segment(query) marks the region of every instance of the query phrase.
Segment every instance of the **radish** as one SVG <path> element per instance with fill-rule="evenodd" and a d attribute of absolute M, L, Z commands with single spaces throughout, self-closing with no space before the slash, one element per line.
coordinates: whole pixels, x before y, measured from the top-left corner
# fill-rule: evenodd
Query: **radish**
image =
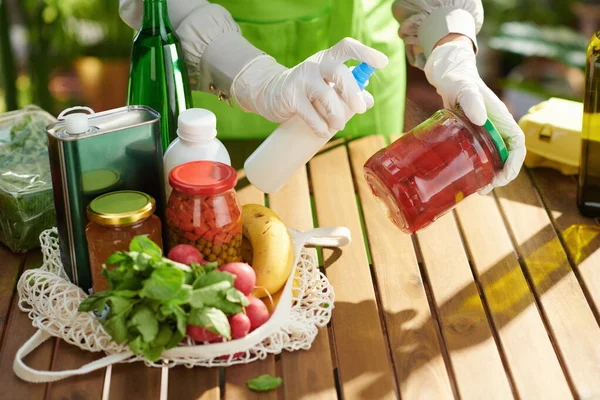
<path fill-rule="evenodd" d="M 242 313 L 238 313 L 230 317 L 229 321 L 231 329 L 231 335 L 232 339 L 237 339 L 241 338 L 245 336 L 249 333 L 251 327 L 251 323 L 249 318 L 246 314 Z"/>
<path fill-rule="evenodd" d="M 246 308 L 246 314 L 250 320 L 251 325 L 250 332 L 256 329 L 265 323 L 269 318 L 269 312 L 267 306 L 259 299 L 253 296 L 247 296 L 250 303 Z"/>
<path fill-rule="evenodd" d="M 213 342 L 222 339 L 220 336 L 202 327 L 188 324 L 186 329 L 187 335 L 197 342 Z"/>
<path fill-rule="evenodd" d="M 252 292 L 256 283 L 256 276 L 255 272 L 251 266 L 246 263 L 238 262 L 233 262 L 224 265 L 219 268 L 219 270 L 230 273 L 236 276 L 234 283 L 234 287 L 247 296 Z"/>
<path fill-rule="evenodd" d="M 172 248 L 168 254 L 167 258 L 173 261 L 178 262 L 182 264 L 189 265 L 193 263 L 204 264 L 204 259 L 202 255 L 197 248 L 191 245 L 185 244 L 179 244 Z"/>

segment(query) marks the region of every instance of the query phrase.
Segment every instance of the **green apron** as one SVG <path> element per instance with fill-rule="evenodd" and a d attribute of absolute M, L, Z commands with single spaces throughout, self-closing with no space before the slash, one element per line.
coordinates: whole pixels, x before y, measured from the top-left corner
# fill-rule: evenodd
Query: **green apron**
<path fill-rule="evenodd" d="M 389 57 L 389 66 L 376 72 L 369 81 L 368 91 L 375 97 L 375 106 L 364 114 L 354 116 L 338 136 L 355 137 L 378 133 L 388 135 L 402 132 L 403 124 L 406 79 L 404 46 L 397 34 L 398 24 L 393 17 L 391 9 L 392 0 L 211 0 L 227 9 L 239 25 L 243 36 L 255 46 L 273 57 L 284 66 L 293 67 L 317 52 L 328 48 L 347 36 L 355 38 L 365 44 L 381 51 Z M 269 135 L 278 125 L 269 121 L 258 115 L 244 112 L 238 105 L 231 106 L 221 101 L 213 94 L 193 92 L 193 106 L 209 109 L 216 114 L 218 134 L 220 139 L 262 139 Z"/>

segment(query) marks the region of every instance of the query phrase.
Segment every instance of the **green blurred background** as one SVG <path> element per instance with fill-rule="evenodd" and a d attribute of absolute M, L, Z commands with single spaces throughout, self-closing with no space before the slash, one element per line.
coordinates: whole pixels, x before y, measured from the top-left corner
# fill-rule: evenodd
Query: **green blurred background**
<path fill-rule="evenodd" d="M 64 108 L 75 105 L 87 105 L 99 111 L 120 106 L 125 102 L 130 49 L 134 32 L 119 19 L 117 0 L 0 0 L 0 112 L 35 104 L 56 115 Z M 517 118 L 536 99 L 554 95 L 578 100 L 581 95 L 583 80 L 583 60 L 586 44 L 593 30 L 600 27 L 600 0 L 577 1 L 569 0 L 484 0 L 485 24 L 479 39 L 481 51 L 478 57 L 480 72 L 489 85 L 501 92 Z M 419 99 L 419 84 L 425 82 L 422 73 L 413 69 L 409 74 L 409 90 Z"/>

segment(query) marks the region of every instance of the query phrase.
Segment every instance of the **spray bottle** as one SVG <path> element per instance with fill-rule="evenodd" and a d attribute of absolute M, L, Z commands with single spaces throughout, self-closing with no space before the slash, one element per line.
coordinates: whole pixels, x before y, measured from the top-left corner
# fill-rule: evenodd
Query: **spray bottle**
<path fill-rule="evenodd" d="M 283 123 L 254 151 L 246 161 L 244 167 L 246 176 L 250 182 L 260 190 L 266 193 L 273 193 L 279 191 L 293 175 L 304 165 L 335 135 L 337 131 L 331 131 L 328 137 L 319 137 L 302 118 L 296 115 Z M 365 63 L 361 63 L 351 71 L 361 90 L 363 90 L 375 69 Z M 345 123 L 353 116 L 349 109 L 346 109 Z"/>

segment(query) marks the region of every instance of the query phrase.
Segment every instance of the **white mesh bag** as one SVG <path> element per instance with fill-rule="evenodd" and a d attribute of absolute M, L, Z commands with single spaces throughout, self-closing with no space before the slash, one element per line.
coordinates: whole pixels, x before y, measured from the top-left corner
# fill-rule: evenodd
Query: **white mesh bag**
<path fill-rule="evenodd" d="M 295 264 L 274 312 L 266 323 L 243 338 L 226 342 L 206 344 L 197 344 L 188 337 L 175 348 L 164 351 L 159 362 L 154 363 L 133 354 L 125 343 L 121 344 L 112 341 L 95 316 L 91 313 L 78 312 L 79 303 L 87 296 L 84 291 L 69 281 L 61 263 L 56 228 L 42 232 L 40 236 L 44 261 L 42 267 L 24 272 L 18 283 L 19 308 L 27 313 L 38 330 L 16 353 L 13 367 L 15 374 L 24 380 L 32 382 L 50 382 L 76 375 L 81 375 L 117 363 L 141 361 L 152 367 L 172 367 L 178 365 L 212 367 L 223 367 L 251 362 L 282 351 L 309 350 L 320 328 L 330 321 L 334 300 L 333 290 L 327 279 L 320 271 L 313 255 L 306 250 L 305 246 L 339 247 L 350 243 L 350 231 L 344 227 L 314 229 L 306 232 L 300 232 L 290 229 L 295 251 Z M 104 352 L 106 356 L 74 370 L 60 371 L 43 371 L 32 369 L 23 362 L 23 358 L 52 336 L 57 337 L 84 350 L 92 352 Z"/>

